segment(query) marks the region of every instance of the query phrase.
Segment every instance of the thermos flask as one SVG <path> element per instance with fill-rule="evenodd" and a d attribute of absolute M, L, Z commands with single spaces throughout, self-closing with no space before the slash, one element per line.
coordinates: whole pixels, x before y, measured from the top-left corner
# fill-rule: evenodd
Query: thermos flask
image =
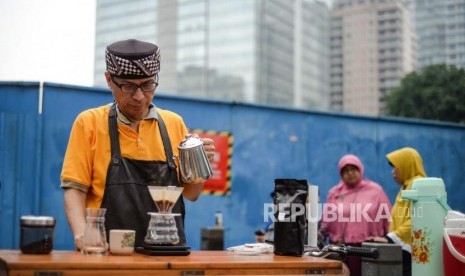
<path fill-rule="evenodd" d="M 430 177 L 431 178 L 421 178 L 414 180 L 411 190 L 404 190 L 401 195 L 404 200 L 411 201 L 412 237 L 412 242 L 411 246 L 412 252 L 412 276 L 443 276 L 443 259 L 442 255 L 443 251 L 442 244 L 444 224 L 444 220 L 446 213 L 450 208 L 447 204 L 447 197 L 444 184 L 442 179 Z"/>

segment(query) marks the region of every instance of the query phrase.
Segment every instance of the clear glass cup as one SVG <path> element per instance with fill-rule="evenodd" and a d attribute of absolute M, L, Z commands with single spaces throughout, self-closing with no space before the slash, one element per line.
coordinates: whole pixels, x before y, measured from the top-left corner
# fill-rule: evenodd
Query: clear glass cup
<path fill-rule="evenodd" d="M 108 247 L 106 236 L 105 225 L 104 225 L 106 209 L 104 208 L 86 208 L 86 225 L 84 233 L 82 240 L 82 245 L 81 250 L 82 254 L 87 255 L 106 255 Z"/>

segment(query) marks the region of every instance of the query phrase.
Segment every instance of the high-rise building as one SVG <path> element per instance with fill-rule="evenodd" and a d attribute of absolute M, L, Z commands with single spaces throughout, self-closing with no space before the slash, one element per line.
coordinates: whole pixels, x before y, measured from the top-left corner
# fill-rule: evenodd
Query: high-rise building
<path fill-rule="evenodd" d="M 429 65 L 443 63 L 460 67 L 465 69 L 465 0 L 410 0 L 415 12 L 415 27 L 418 38 L 418 63 L 421 68 Z"/>
<path fill-rule="evenodd" d="M 333 9 L 331 13 L 330 37 L 331 53 L 330 69 L 331 75 L 331 109 L 361 114 L 376 115 L 382 114 L 385 108 L 383 99 L 392 89 L 399 85 L 401 78 L 416 68 L 416 39 L 410 21 L 410 14 L 403 0 L 335 0 L 333 4 Z"/>
<path fill-rule="evenodd" d="M 329 108 L 329 11 L 327 6 L 318 0 L 296 0 L 292 1 L 268 0 L 145 0 L 131 1 L 97 0 L 95 75 L 95 85 L 105 85 L 103 74 L 105 67 L 104 53 L 106 45 L 118 40 L 132 38 L 144 40 L 158 44 L 161 50 L 161 59 L 160 84 L 157 90 L 165 93 L 303 108 L 324 109 Z"/>

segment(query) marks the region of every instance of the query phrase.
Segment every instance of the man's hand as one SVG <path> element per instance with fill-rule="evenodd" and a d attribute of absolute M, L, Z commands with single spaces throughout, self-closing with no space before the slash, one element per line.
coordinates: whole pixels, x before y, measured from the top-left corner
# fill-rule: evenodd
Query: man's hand
<path fill-rule="evenodd" d="M 68 222 L 73 233 L 76 250 L 80 250 L 82 237 L 85 229 L 86 221 L 85 219 L 86 215 L 86 205 L 87 193 L 82 192 L 78 190 L 69 188 L 65 190 L 64 196 L 66 216 L 67 216 Z"/>
<path fill-rule="evenodd" d="M 208 159 L 210 163 L 212 163 L 214 159 L 215 153 L 215 149 L 214 142 L 212 139 L 208 138 L 202 138 L 204 149 Z"/>
<path fill-rule="evenodd" d="M 74 237 L 75 247 L 76 250 L 79 251 L 82 249 L 82 241 L 83 235 L 78 235 Z"/>

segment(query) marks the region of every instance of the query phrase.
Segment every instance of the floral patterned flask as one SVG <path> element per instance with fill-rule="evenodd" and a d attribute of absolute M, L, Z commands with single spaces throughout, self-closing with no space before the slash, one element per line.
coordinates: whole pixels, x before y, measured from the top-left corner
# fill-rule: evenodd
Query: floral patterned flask
<path fill-rule="evenodd" d="M 447 211 L 451 209 L 447 204 L 447 196 L 442 178 L 421 178 L 414 180 L 411 190 L 404 190 L 401 195 L 404 200 L 411 201 L 412 235 L 411 254 L 412 252 L 412 276 L 443 276 L 443 244 L 442 244 L 444 225 L 444 221 Z"/>

